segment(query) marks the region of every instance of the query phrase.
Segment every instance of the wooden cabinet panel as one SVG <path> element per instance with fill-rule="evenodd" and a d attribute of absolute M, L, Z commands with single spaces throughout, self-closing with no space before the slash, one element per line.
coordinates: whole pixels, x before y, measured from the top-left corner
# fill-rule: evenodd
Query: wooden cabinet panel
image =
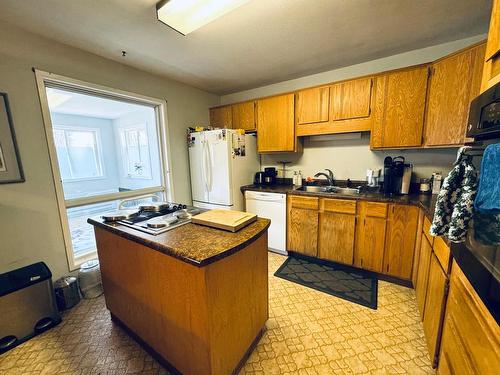
<path fill-rule="evenodd" d="M 384 255 L 384 251 L 386 231 L 386 219 L 379 217 L 369 215 L 368 209 L 375 202 L 359 202 L 358 203 L 358 217 L 356 227 L 356 237 L 354 255 L 354 266 L 378 272 L 382 272 L 382 264 Z"/>
<path fill-rule="evenodd" d="M 371 217 L 375 217 L 386 218 L 387 216 L 387 212 L 388 204 L 384 203 L 376 202 L 366 202 L 365 205 L 365 215 Z"/>
<path fill-rule="evenodd" d="M 329 121 L 329 97 L 330 87 L 317 87 L 309 89 L 302 90 L 297 93 L 297 117 L 298 115 L 297 124 L 305 124 L 325 122 Z"/>
<path fill-rule="evenodd" d="M 435 237 L 430 235 L 430 230 L 431 224 L 430 220 L 426 217 L 424 218 L 423 227 L 423 232 L 426 237 L 431 245 L 432 246 L 434 242 Z"/>
<path fill-rule="evenodd" d="M 437 364 L 440 337 L 444 315 L 444 310 L 446 302 L 447 288 L 448 281 L 447 276 L 441 267 L 437 258 L 433 252 L 430 258 L 430 262 L 427 289 L 424 312 L 423 325 L 424 331 L 431 360 L 435 368 Z"/>
<path fill-rule="evenodd" d="M 386 74 L 375 79 L 375 103 L 371 142 L 371 148 L 417 147 L 422 145 L 423 124 L 427 84 L 427 65 L 403 70 Z"/>
<path fill-rule="evenodd" d="M 330 100 L 331 104 L 331 117 L 332 121 L 352 119 L 366 117 L 370 116 L 371 106 L 371 99 L 373 79 L 371 78 L 367 78 L 345 81 L 331 86 L 331 96 Z"/>
<path fill-rule="evenodd" d="M 420 257 L 420 253 L 422 237 L 423 222 L 425 216 L 423 210 L 420 209 L 419 212 L 417 227 L 417 233 L 415 245 L 415 249 L 413 261 L 412 276 L 412 283 L 414 288 L 416 288 L 419 261 Z"/>
<path fill-rule="evenodd" d="M 320 207 L 321 211 L 324 211 L 340 213 L 355 214 L 356 212 L 356 207 L 357 203 L 355 200 L 333 199 L 328 199 L 322 198 L 320 201 Z"/>
<path fill-rule="evenodd" d="M 294 94 L 287 94 L 258 100 L 257 105 L 257 128 L 258 134 L 257 138 L 258 152 L 276 152 L 295 151 L 296 141 L 295 135 L 294 112 Z"/>
<path fill-rule="evenodd" d="M 500 328 L 455 261 L 452 267 L 449 293 L 447 303 L 442 337 L 438 371 L 439 375 L 470 374 L 478 375 L 487 374 L 497 374 L 500 367 Z"/>
<path fill-rule="evenodd" d="M 436 237 L 433 246 L 433 250 L 442 268 L 447 275 L 449 273 L 451 265 L 451 254 L 450 249 L 442 237 Z"/>
<path fill-rule="evenodd" d="M 243 129 L 247 131 L 251 131 L 256 129 L 255 118 L 255 102 L 251 101 L 250 102 L 240 103 L 232 105 L 232 127 L 236 129 Z"/>
<path fill-rule="evenodd" d="M 231 106 L 226 106 L 222 107 L 210 108 L 210 125 L 214 127 L 228 128 L 232 128 L 232 110 Z"/>
<path fill-rule="evenodd" d="M 500 82 L 500 0 L 494 0 L 493 5 L 486 49 L 485 59 L 483 67 L 481 90 L 483 92 Z"/>
<path fill-rule="evenodd" d="M 478 95 L 482 75 L 478 73 L 478 66 L 482 70 L 482 62 L 484 58 L 485 44 L 479 45 L 433 63 L 430 68 L 431 72 L 427 103 L 427 108 L 425 130 L 425 146 L 457 145 L 464 142 L 470 103 L 471 99 Z"/>
<path fill-rule="evenodd" d="M 287 250 L 296 252 L 311 256 L 317 256 L 318 232 L 318 219 L 319 215 L 318 208 L 318 198 L 308 197 L 288 196 L 287 243 Z"/>
<path fill-rule="evenodd" d="M 417 277 L 415 288 L 416 294 L 417 305 L 419 309 L 421 317 L 423 318 L 424 314 L 426 296 L 427 292 L 428 278 L 429 273 L 430 261 L 432 253 L 432 248 L 425 235 L 421 234 L 421 244 Z"/>
<path fill-rule="evenodd" d="M 328 212 L 320 212 L 319 227 L 319 257 L 324 259 L 351 265 L 353 264 L 353 256 L 355 233 L 355 224 L 356 218 L 354 214 L 347 214 Z"/>
<path fill-rule="evenodd" d="M 418 208 L 415 206 L 391 204 L 389 208 L 386 236 L 386 244 L 384 254 L 383 273 L 396 277 L 408 280 L 411 279 L 412 268 L 418 218 Z"/>

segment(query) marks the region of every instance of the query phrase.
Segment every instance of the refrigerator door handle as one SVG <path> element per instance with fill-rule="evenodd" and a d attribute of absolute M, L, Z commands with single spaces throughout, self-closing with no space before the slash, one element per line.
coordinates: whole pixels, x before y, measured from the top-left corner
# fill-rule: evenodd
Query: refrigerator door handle
<path fill-rule="evenodd" d="M 202 171 L 203 179 L 205 186 L 205 188 L 207 192 L 209 191 L 207 179 L 207 167 L 206 162 L 207 164 L 206 155 L 206 142 L 204 139 L 202 142 Z"/>
<path fill-rule="evenodd" d="M 213 186 L 213 182 L 212 165 L 212 161 L 210 144 L 207 140 L 207 146 L 206 144 L 207 150 L 207 157 L 208 165 L 207 169 L 208 175 L 208 191 L 211 191 Z"/>

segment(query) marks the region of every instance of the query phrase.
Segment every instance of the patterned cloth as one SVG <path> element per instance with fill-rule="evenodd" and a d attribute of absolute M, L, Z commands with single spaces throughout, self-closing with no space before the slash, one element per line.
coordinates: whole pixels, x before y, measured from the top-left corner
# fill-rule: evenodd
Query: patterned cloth
<path fill-rule="evenodd" d="M 433 221 L 430 230 L 430 234 L 434 236 L 446 235 L 451 242 L 461 242 L 465 241 L 468 225 L 473 213 L 473 206 L 478 184 L 477 172 L 472 163 L 472 157 L 466 154 L 467 149 L 471 147 L 463 146 L 458 151 L 457 158 L 452 169 L 446 178 L 445 178 L 437 199 Z"/>

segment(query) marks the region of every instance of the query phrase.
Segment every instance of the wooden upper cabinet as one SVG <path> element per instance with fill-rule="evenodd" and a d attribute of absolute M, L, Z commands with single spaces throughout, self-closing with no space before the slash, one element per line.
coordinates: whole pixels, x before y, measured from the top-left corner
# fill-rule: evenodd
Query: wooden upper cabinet
<path fill-rule="evenodd" d="M 296 143 L 294 117 L 294 94 L 287 94 L 258 100 L 257 105 L 257 136 L 258 152 L 262 153 L 271 152 L 291 152 L 296 151 Z"/>
<path fill-rule="evenodd" d="M 324 259 L 351 265 L 353 264 L 353 255 L 355 235 L 356 211 L 356 201 L 352 200 L 330 199 L 321 198 L 320 202 L 319 225 L 319 243 L 318 256 Z"/>
<path fill-rule="evenodd" d="M 371 148 L 390 148 L 417 147 L 422 145 L 422 139 L 425 104 L 427 87 L 427 79 L 428 71 L 427 66 L 420 66 L 389 73 L 375 78 L 375 101 L 371 139 Z"/>
<path fill-rule="evenodd" d="M 366 117 L 370 116 L 373 79 L 371 78 L 366 78 L 346 81 L 332 85 L 331 88 L 331 117 L 332 121 L 346 120 Z"/>
<path fill-rule="evenodd" d="M 214 127 L 228 128 L 232 128 L 232 106 L 224 106 L 222 107 L 210 108 L 210 125 Z"/>
<path fill-rule="evenodd" d="M 437 367 L 438 357 L 438 352 L 440 337 L 444 315 L 444 311 L 447 293 L 448 279 L 447 274 L 443 271 L 435 254 L 431 253 L 430 262 L 427 289 L 424 312 L 423 325 L 425 335 L 430 356 L 433 363 L 433 367 Z"/>
<path fill-rule="evenodd" d="M 450 285 L 445 314 L 438 370 L 438 375 L 471 374 L 477 375 L 488 374 L 497 374 L 500 367 L 500 327 L 495 320 L 455 261 L 452 267 Z"/>
<path fill-rule="evenodd" d="M 481 76 L 484 58 L 485 43 L 476 46 L 442 59 L 432 64 L 430 68 L 430 73 L 425 130 L 424 146 L 439 146 L 458 145 L 464 143 L 469 109 L 471 100 L 479 94 L 481 81 Z"/>
<path fill-rule="evenodd" d="M 358 201 L 358 214 L 356 228 L 356 238 L 354 254 L 354 266 L 377 272 L 382 272 L 386 230 L 387 205 L 386 203 Z"/>
<path fill-rule="evenodd" d="M 317 256 L 318 242 L 318 203 L 319 199 L 316 197 L 306 197 L 289 195 L 287 204 L 288 208 L 287 229 L 287 250 L 296 252 L 315 257 Z"/>
<path fill-rule="evenodd" d="M 490 88 L 500 81 L 500 0 L 494 0 L 493 5 L 487 42 L 481 87 L 481 92 L 483 92 Z"/>
<path fill-rule="evenodd" d="M 254 100 L 249 102 L 239 103 L 232 105 L 232 128 L 237 129 L 242 129 L 248 131 L 253 131 L 256 129 L 255 112 L 255 104 Z"/>
<path fill-rule="evenodd" d="M 318 87 L 299 91 L 297 94 L 297 124 L 305 124 L 325 122 L 329 121 L 329 87 Z"/>
<path fill-rule="evenodd" d="M 411 277 L 418 219 L 418 207 L 409 205 L 391 204 L 389 210 L 387 224 L 385 247 L 383 266 L 382 273 L 410 281 Z"/>

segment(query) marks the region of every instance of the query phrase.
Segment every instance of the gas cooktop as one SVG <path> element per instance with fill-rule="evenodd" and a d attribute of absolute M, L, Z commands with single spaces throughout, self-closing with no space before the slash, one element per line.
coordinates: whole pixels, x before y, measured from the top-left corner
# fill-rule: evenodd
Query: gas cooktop
<path fill-rule="evenodd" d="M 191 222 L 191 217 L 201 213 L 201 209 L 180 204 L 161 202 L 156 202 L 149 204 L 140 206 L 136 209 L 118 211 L 101 216 L 107 222 L 115 222 L 134 229 L 153 235 L 157 235 Z"/>

